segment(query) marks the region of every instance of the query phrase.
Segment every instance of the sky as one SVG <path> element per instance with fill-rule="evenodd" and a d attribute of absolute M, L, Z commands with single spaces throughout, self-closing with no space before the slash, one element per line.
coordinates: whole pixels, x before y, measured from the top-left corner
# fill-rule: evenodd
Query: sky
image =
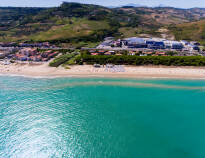
<path fill-rule="evenodd" d="M 196 7 L 205 8 L 205 0 L 0 0 L 0 6 L 14 6 L 33 7 L 46 7 L 59 6 L 62 2 L 63 1 L 72 2 L 76 2 L 85 3 L 102 5 L 107 6 L 114 6 L 125 5 L 131 3 L 142 5 L 151 6 L 151 7 L 156 6 L 162 5 L 180 8 L 191 8 Z"/>

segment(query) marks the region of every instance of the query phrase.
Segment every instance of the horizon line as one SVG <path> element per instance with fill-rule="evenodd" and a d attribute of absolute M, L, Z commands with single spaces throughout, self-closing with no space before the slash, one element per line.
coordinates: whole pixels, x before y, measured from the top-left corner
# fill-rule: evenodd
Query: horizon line
<path fill-rule="evenodd" d="M 155 6 L 151 6 L 136 4 L 133 3 L 131 6 L 131 4 L 117 5 L 116 6 L 112 5 L 108 6 L 110 5 L 103 5 L 91 3 L 87 3 L 75 2 L 62 2 L 62 3 L 58 5 L 48 6 L 13 6 L 7 5 L 9 6 L 1 5 L 0 4 L 0 8 L 48 8 L 59 7 L 64 3 L 75 3 L 79 4 L 92 5 L 102 6 L 108 8 L 116 8 L 127 7 L 142 8 L 168 8 L 183 9 L 192 9 L 196 8 L 201 9 L 205 9 L 205 7 L 191 7 L 185 8 L 181 7 L 167 6 L 162 4 Z M 135 5 L 137 6 L 134 6 Z"/>

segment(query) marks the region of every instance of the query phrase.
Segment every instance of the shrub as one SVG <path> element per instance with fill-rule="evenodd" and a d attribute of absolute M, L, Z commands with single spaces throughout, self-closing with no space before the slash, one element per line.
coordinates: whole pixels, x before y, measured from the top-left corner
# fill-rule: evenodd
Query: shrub
<path fill-rule="evenodd" d="M 64 54 L 66 55 L 62 55 L 53 60 L 53 61 L 49 63 L 49 66 L 53 67 L 57 67 L 61 65 L 62 64 L 63 64 L 73 57 L 75 55 L 71 54 Z"/>

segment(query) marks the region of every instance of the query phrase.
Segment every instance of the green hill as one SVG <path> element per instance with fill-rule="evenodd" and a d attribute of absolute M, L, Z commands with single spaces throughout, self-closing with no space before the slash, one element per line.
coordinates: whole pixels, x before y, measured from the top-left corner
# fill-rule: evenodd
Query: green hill
<path fill-rule="evenodd" d="M 167 27 L 171 24 L 178 27 L 180 23 L 197 21 L 205 16 L 205 9 L 196 8 L 190 9 L 180 9 L 165 7 L 167 8 L 155 8 L 141 7 L 137 8 L 133 7 L 109 8 L 97 5 L 74 3 L 65 3 L 58 7 L 48 8 L 0 8 L 0 42 L 20 42 L 25 41 L 29 42 L 38 41 L 47 41 L 55 43 L 62 43 L 67 45 L 82 46 L 86 46 L 88 43 L 92 45 L 97 43 L 107 36 L 124 37 L 134 36 L 144 34 L 159 36 L 158 29 L 162 27 Z M 178 38 L 176 31 L 172 26 L 172 30 Z"/>
<path fill-rule="evenodd" d="M 22 14 L 20 17 L 20 12 L 18 18 L 13 18 L 10 16 L 13 22 L 11 23 L 7 19 L 8 23 L 2 22 L 0 17 L 0 25 L 2 25 L 0 32 L 0 41 L 18 41 L 16 42 L 25 41 L 39 41 L 62 42 L 69 42 L 74 40 L 91 41 L 97 41 L 101 40 L 106 36 L 117 36 L 118 32 L 118 28 L 125 25 L 129 25 L 136 22 L 137 16 L 132 17 L 124 12 L 119 13 L 119 12 L 104 7 L 93 5 L 89 5 L 74 3 L 64 3 L 59 7 L 44 9 L 39 9 L 35 12 L 31 10 L 31 14 Z M 6 15 L 6 10 L 5 13 L 1 13 Z M 27 8 L 22 8 L 23 10 Z"/>

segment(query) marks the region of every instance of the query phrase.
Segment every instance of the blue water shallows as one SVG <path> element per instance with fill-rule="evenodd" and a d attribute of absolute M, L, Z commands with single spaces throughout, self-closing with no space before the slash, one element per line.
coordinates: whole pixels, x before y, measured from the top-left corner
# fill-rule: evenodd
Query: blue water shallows
<path fill-rule="evenodd" d="M 135 158 L 205 158 L 205 81 L 199 80 L 148 80 L 114 79 L 90 79 L 86 78 L 82 79 L 72 78 L 44 79 L 36 79 L 20 77 L 1 77 L 0 78 L 0 158 L 73 158 Z"/>

